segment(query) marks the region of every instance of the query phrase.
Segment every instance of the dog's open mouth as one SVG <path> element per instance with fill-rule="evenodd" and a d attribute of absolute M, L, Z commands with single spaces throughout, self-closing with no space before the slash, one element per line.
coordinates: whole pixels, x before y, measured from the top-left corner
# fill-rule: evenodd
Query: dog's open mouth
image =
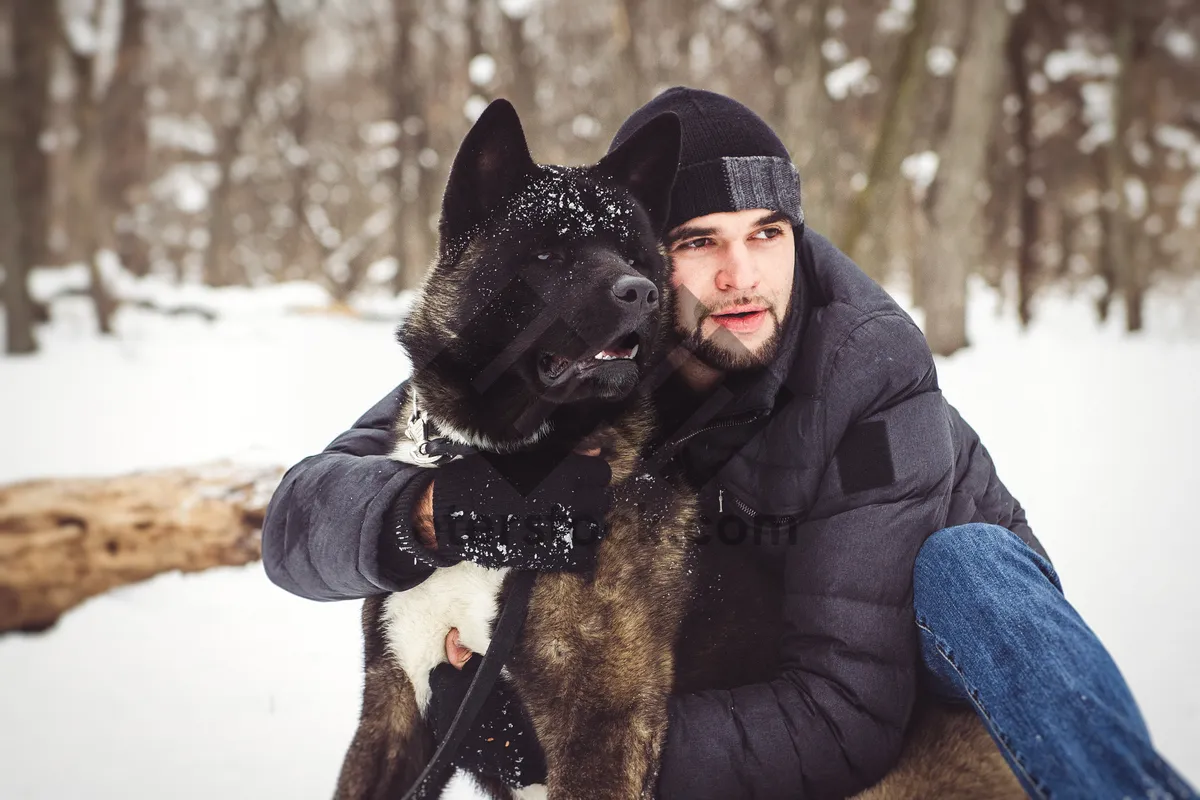
<path fill-rule="evenodd" d="M 619 340 L 587 358 L 579 359 L 572 359 L 546 351 L 541 352 L 538 362 L 538 370 L 544 382 L 550 385 L 565 379 L 570 371 L 580 374 L 622 363 L 634 364 L 639 350 L 640 342 L 638 334 L 634 332 L 624 336 Z"/>

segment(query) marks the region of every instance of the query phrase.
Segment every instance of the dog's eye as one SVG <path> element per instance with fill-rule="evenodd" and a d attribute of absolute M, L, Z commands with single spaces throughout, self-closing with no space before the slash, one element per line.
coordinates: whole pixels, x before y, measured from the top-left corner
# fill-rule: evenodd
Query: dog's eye
<path fill-rule="evenodd" d="M 633 258 L 628 258 L 627 261 L 628 265 L 636 267 L 637 265 L 638 267 L 637 260 L 638 259 Z"/>
<path fill-rule="evenodd" d="M 540 261 L 546 263 L 551 263 L 561 261 L 563 257 L 558 252 L 548 250 L 539 252 L 536 254 L 536 258 Z"/>

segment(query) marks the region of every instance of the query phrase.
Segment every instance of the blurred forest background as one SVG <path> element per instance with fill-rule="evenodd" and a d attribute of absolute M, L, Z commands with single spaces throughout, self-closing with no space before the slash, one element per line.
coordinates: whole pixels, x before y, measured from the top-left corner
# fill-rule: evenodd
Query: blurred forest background
<path fill-rule="evenodd" d="M 519 110 L 536 160 L 570 164 L 595 162 L 624 118 L 660 90 L 679 83 L 728 93 L 757 111 L 781 134 L 801 172 L 806 218 L 912 309 L 937 354 L 938 383 L 980 434 L 1063 575 L 1070 600 L 1115 655 L 1165 756 L 1200 785 L 1200 614 L 1195 589 L 1200 550 L 1192 501 L 1200 474 L 1200 0 L 0 0 L 0 334 L 11 357 L 0 357 L 0 679 L 0 798 L 328 797 L 357 721 L 363 679 L 359 604 L 305 602 L 270 584 L 259 565 L 263 511 L 286 466 L 320 450 L 412 370 L 393 335 L 433 255 L 442 188 L 461 137 L 490 100 L 506 96 Z"/>
<path fill-rule="evenodd" d="M 1000 288 L 1028 322 L 1039 289 L 1054 283 L 1091 287 L 1100 320 L 1119 303 L 1130 331 L 1143 326 L 1143 296 L 1155 282 L 1200 270 L 1200 3 L 1190 0 L 507 0 L 0 0 L 0 251 L 9 354 L 36 351 L 38 325 L 53 309 L 31 299 L 25 276 L 31 268 L 85 263 L 100 332 L 107 332 L 120 299 L 109 287 L 114 269 L 218 286 L 314 279 L 343 301 L 365 286 L 416 287 L 432 256 L 441 192 L 457 143 L 489 100 L 503 96 L 515 102 L 538 161 L 579 164 L 598 159 L 623 117 L 662 89 L 680 83 L 728 93 L 754 108 L 780 132 L 802 174 L 807 219 L 878 279 L 910 286 L 934 350 L 945 355 L 965 345 L 965 296 L 970 273 Z"/>

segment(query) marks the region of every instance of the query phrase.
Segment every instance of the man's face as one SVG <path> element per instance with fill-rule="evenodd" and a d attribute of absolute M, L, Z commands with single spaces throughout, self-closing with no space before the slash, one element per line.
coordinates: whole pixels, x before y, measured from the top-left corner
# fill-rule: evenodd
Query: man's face
<path fill-rule="evenodd" d="M 769 363 L 777 351 L 789 305 L 794 275 L 795 246 L 792 225 L 784 214 L 762 209 L 717 213 L 691 219 L 667 234 L 667 247 L 673 262 L 672 282 L 677 295 L 676 330 L 686 348 L 707 365 L 721 371 L 758 368 Z"/>

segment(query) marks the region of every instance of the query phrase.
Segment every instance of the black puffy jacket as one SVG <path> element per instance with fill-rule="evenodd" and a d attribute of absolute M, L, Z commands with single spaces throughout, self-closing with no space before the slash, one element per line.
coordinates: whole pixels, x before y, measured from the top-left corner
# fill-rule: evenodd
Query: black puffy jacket
<path fill-rule="evenodd" d="M 777 677 L 766 682 L 673 696 L 658 794 L 665 800 L 844 797 L 875 782 L 895 763 L 915 696 L 918 658 L 912 601 L 912 571 L 917 552 L 928 535 L 950 525 L 982 521 L 1007 527 L 1040 552 L 1020 506 L 999 481 L 987 450 L 939 390 L 932 356 L 922 333 L 896 302 L 823 237 L 806 230 L 797 243 L 797 278 L 778 356 L 767 369 L 721 384 L 683 426 L 669 425 L 665 443 L 676 450 L 720 530 L 710 532 L 725 542 L 750 541 L 764 568 L 781 576 L 783 593 Z M 390 460 L 391 427 L 401 405 L 402 384 L 324 450 L 289 469 L 269 506 L 263 530 L 263 561 L 270 580 L 296 594 L 318 600 L 359 598 L 414 586 L 435 568 L 412 542 L 407 512 L 431 478 L 429 471 Z"/>

